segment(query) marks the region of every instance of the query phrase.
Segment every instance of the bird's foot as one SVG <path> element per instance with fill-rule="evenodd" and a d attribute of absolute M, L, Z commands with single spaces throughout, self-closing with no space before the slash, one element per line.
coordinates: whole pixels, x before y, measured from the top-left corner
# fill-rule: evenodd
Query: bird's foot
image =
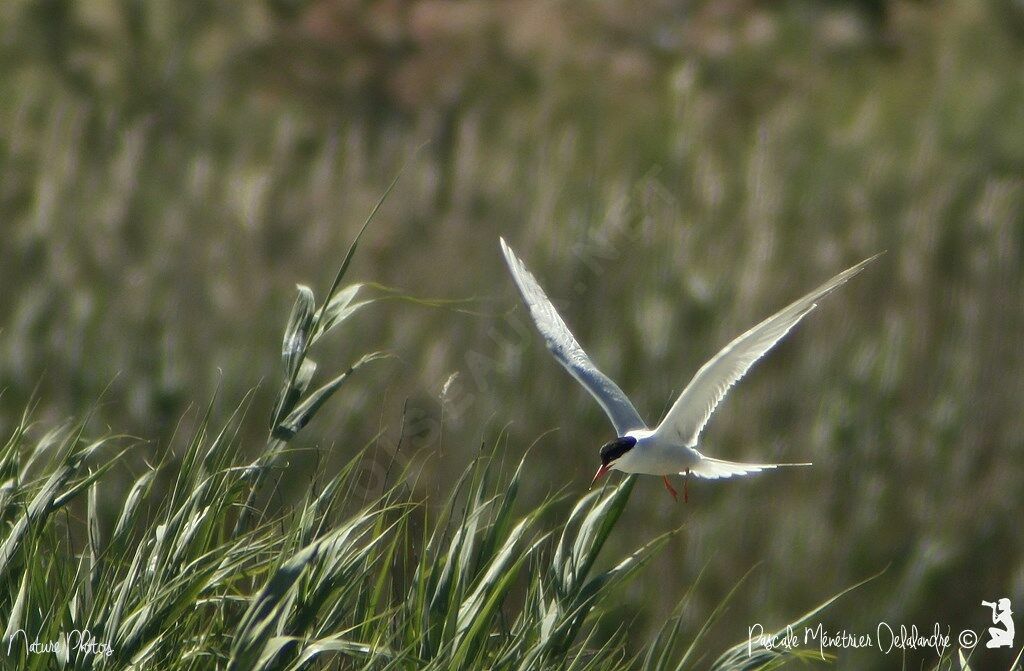
<path fill-rule="evenodd" d="M 665 486 L 667 490 L 676 502 L 678 502 L 678 492 L 674 489 L 669 480 L 667 475 L 663 475 L 663 481 Z"/>

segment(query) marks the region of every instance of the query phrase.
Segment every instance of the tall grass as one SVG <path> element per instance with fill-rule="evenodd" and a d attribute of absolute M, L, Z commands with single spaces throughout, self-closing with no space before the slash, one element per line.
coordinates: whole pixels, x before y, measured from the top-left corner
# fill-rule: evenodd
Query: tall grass
<path fill-rule="evenodd" d="M 431 140 L 362 242 L 352 270 L 423 295 L 478 298 L 473 317 L 442 310 L 359 310 L 348 337 L 321 338 L 307 395 L 378 347 L 394 352 L 394 362 L 375 361 L 344 382 L 345 412 L 320 412 L 284 453 L 266 452 L 277 393 L 256 393 L 238 430 L 248 487 L 262 480 L 242 530 L 304 492 L 313 442 L 333 473 L 376 430 L 393 446 L 405 402 L 410 420 L 398 464 L 418 453 L 434 455 L 414 485 L 416 499 L 443 500 L 482 442 L 496 442 L 489 424 L 509 422 L 503 453 L 513 460 L 541 433 L 517 497 L 528 510 L 562 484 L 582 490 L 595 448 L 609 438 L 606 418 L 551 361 L 517 304 L 494 242 L 500 234 L 517 242 L 595 360 L 627 390 L 649 421 L 655 421 L 695 369 L 738 332 L 840 268 L 883 247 L 890 252 L 865 281 L 836 296 L 731 393 L 707 430 L 708 451 L 724 457 L 814 461 L 807 473 L 696 487 L 696 504 L 677 506 L 643 479 L 603 551 L 608 559 L 627 555 L 662 530 L 685 524 L 613 602 L 634 651 L 656 634 L 684 592 L 691 600 L 677 615 L 685 632 L 693 632 L 755 562 L 760 566 L 704 645 L 724 650 L 758 620 L 768 628 L 887 565 L 890 570 L 830 612 L 834 625 L 868 630 L 880 621 L 979 627 L 982 600 L 999 594 L 1024 603 L 1018 514 L 1024 502 L 1024 349 L 1019 346 L 1024 323 L 1024 113 L 1022 5 L 1014 0 L 966 2 L 766 2 L 609 3 L 268 0 L 249 3 L 13 0 L 0 4 L 0 432 L 10 434 L 37 387 L 36 425 L 48 429 L 95 406 L 90 437 L 106 427 L 157 441 L 126 455 L 162 463 L 157 492 L 175 468 L 187 408 L 216 394 L 229 406 L 262 381 L 282 381 L 276 350 L 296 281 L 312 285 L 319 305 L 356 231 L 410 149 Z M 140 464 L 106 472 L 95 500 L 100 519 L 111 513 Z M 77 499 L 67 514 L 39 518 L 51 525 L 86 517 L 87 505 Z M 862 654 L 857 666 L 883 668 L 892 660 Z M 867 6 L 885 9 L 883 20 L 864 19 Z"/>
<path fill-rule="evenodd" d="M 675 532 L 667 531 L 613 561 L 598 561 L 634 489 L 634 476 L 577 499 L 557 495 L 525 509 L 517 500 L 525 469 L 522 460 L 511 472 L 502 466 L 503 435 L 470 462 L 445 503 L 416 501 L 401 476 L 369 499 L 357 479 L 363 454 L 355 453 L 340 472 L 318 471 L 300 501 L 283 506 L 257 493 L 289 445 L 356 368 L 380 354 L 363 355 L 349 369 L 310 392 L 316 367 L 309 355 L 316 341 L 356 313 L 359 284 L 342 287 L 358 236 L 324 299 L 317 305 L 312 289 L 302 287 L 283 333 L 282 383 L 266 445 L 256 461 L 245 464 L 240 429 L 250 419 L 248 396 L 226 420 L 217 420 L 211 403 L 177 456 L 169 454 L 142 472 L 120 500 L 105 495 L 104 478 L 126 452 L 150 449 L 133 438 L 85 439 L 86 421 L 41 433 L 26 414 L 0 449 L 0 513 L 6 536 L 0 548 L 0 611 L 5 612 L 3 668 L 294 670 L 322 668 L 385 669 L 682 669 L 708 654 L 697 647 L 704 631 L 687 632 L 673 618 L 645 652 L 629 652 L 623 634 L 631 623 L 607 618 L 610 602 Z M 761 650 L 754 658 L 741 653 L 742 644 L 720 656 L 713 669 L 772 668 L 791 655 Z"/>

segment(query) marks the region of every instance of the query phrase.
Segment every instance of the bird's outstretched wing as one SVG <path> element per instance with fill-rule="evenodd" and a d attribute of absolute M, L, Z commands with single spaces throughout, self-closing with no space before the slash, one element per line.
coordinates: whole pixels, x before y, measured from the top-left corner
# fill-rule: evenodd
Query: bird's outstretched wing
<path fill-rule="evenodd" d="M 859 273 L 879 255 L 875 255 L 840 273 L 813 291 L 789 305 L 736 338 L 701 368 L 680 395 L 655 431 L 665 439 L 676 441 L 685 446 L 695 446 L 700 433 L 716 407 L 734 383 L 744 376 L 753 364 L 781 339 L 805 316 L 816 307 L 817 301 Z"/>
<path fill-rule="evenodd" d="M 581 384 L 595 397 L 610 419 L 618 435 L 622 436 L 633 430 L 647 427 L 629 399 L 613 381 L 596 368 L 574 337 L 534 277 L 502 238 L 500 240 L 501 248 L 514 280 L 528 308 L 538 330 L 544 338 L 547 346 L 557 361 Z"/>

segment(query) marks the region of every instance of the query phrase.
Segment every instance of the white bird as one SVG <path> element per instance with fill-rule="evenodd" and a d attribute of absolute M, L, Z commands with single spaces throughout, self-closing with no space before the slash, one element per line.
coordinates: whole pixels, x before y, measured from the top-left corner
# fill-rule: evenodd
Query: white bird
<path fill-rule="evenodd" d="M 678 495 L 668 479 L 669 473 L 713 479 L 741 476 L 783 466 L 808 466 L 812 464 L 739 463 L 709 457 L 696 450 L 700 433 L 725 394 L 753 365 L 803 318 L 817 306 L 817 301 L 859 273 L 879 255 L 873 256 L 847 269 L 736 338 L 700 368 L 656 428 L 650 429 L 622 390 L 596 367 L 574 337 L 534 277 L 501 237 L 501 248 L 512 275 L 538 329 L 554 357 L 601 405 L 615 428 L 618 438 L 604 445 L 600 451 L 601 463 L 590 486 L 611 470 L 640 474 L 661 475 L 668 491 L 676 500 Z"/>

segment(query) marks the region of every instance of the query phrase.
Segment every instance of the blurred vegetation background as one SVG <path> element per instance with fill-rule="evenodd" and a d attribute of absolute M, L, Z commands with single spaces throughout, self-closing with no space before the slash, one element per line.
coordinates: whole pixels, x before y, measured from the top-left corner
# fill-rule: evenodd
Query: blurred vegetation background
<path fill-rule="evenodd" d="M 324 291 L 360 223 L 403 164 L 410 164 L 367 234 L 352 273 L 421 298 L 463 301 L 444 305 L 388 301 L 368 308 L 317 356 L 324 364 L 380 347 L 399 355 L 346 389 L 308 430 L 321 458 L 342 459 L 379 435 L 367 486 L 380 486 L 388 463 L 417 464 L 411 485 L 426 498 L 447 490 L 480 445 L 503 433 L 512 462 L 536 441 L 523 487 L 534 497 L 562 488 L 583 493 L 611 430 L 597 405 L 550 359 L 518 301 L 497 250 L 500 233 L 523 255 L 595 361 L 627 391 L 650 422 L 656 422 L 696 369 L 736 334 L 848 265 L 884 248 L 886 256 L 828 301 L 733 391 L 703 434 L 707 451 L 722 458 L 814 461 L 814 468 L 728 483 L 692 483 L 690 505 L 675 505 L 654 478 L 639 481 L 627 512 L 622 548 L 681 524 L 685 528 L 621 600 L 621 620 L 641 642 L 690 587 L 697 595 L 686 613 L 696 627 L 752 567 L 715 640 L 733 644 L 755 623 L 776 627 L 843 588 L 884 568 L 884 575 L 841 601 L 825 622 L 832 629 L 873 632 L 877 622 L 986 628 L 990 614 L 979 602 L 1004 595 L 1023 605 L 1024 394 L 1024 5 L 1015 0 L 950 3 L 891 0 L 645 2 L 269 0 L 251 3 L 9 0 L 0 10 L 0 414 L 8 427 L 34 398 L 43 425 L 98 407 L 96 425 L 151 439 L 153 453 L 175 448 L 175 426 L 217 394 L 225 414 L 256 384 L 253 418 L 267 417 L 279 376 L 280 330 L 300 281 Z M 283 485 L 305 489 L 301 455 Z M 875 653 L 846 658 L 887 669 L 893 663 Z M 266 437 L 258 421 L 248 423 L 254 444 Z"/>

